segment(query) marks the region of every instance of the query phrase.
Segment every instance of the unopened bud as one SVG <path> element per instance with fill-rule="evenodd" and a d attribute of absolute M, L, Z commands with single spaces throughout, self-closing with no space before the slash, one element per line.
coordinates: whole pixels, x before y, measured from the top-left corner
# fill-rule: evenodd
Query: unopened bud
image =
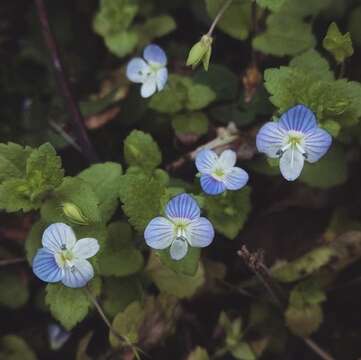
<path fill-rule="evenodd" d="M 200 41 L 195 44 L 191 49 L 188 56 L 186 64 L 188 66 L 192 66 L 192 68 L 195 68 L 202 61 L 204 69 L 207 71 L 209 66 L 210 59 L 212 50 L 212 43 L 213 39 L 211 36 L 207 35 L 203 35 Z"/>
<path fill-rule="evenodd" d="M 62 208 L 63 212 L 68 219 L 72 222 L 79 225 L 87 225 L 89 224 L 89 220 L 84 216 L 82 212 L 75 204 L 68 202 L 62 204 Z"/>

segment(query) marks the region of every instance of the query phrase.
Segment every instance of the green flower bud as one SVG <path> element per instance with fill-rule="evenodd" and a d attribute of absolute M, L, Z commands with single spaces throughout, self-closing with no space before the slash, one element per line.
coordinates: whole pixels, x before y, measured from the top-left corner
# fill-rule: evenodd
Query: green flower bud
<path fill-rule="evenodd" d="M 203 66 L 206 71 L 208 70 L 210 60 L 212 49 L 212 43 L 213 39 L 211 36 L 207 35 L 203 35 L 200 41 L 195 44 L 191 49 L 188 56 L 186 64 L 188 66 L 192 66 L 192 68 L 195 68 L 201 61 L 203 62 Z"/>
<path fill-rule="evenodd" d="M 65 216 L 72 222 L 79 225 L 87 225 L 89 224 L 89 220 L 85 217 L 80 209 L 74 204 L 69 202 L 66 202 L 62 204 L 62 209 Z"/>

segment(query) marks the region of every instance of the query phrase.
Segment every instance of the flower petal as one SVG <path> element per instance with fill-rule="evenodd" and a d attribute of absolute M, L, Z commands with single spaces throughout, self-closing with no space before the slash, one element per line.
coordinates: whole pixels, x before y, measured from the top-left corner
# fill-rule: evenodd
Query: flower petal
<path fill-rule="evenodd" d="M 46 228 L 43 234 L 42 239 L 42 245 L 53 252 L 57 252 L 63 248 L 64 246 L 68 249 L 73 247 L 76 241 L 76 237 L 71 227 L 63 223 L 55 223 Z"/>
<path fill-rule="evenodd" d="M 312 163 L 317 161 L 327 152 L 330 147 L 332 142 L 332 138 L 330 134 L 326 131 L 319 128 L 317 128 L 305 135 L 305 149 L 307 156 L 306 160 Z"/>
<path fill-rule="evenodd" d="M 217 180 L 210 175 L 206 174 L 207 175 L 202 175 L 200 179 L 200 183 L 203 191 L 208 194 L 211 195 L 217 195 L 224 192 L 226 189 L 226 185 L 222 182 L 218 180 Z"/>
<path fill-rule="evenodd" d="M 127 64 L 126 73 L 127 78 L 131 81 L 137 83 L 144 83 L 149 75 L 150 69 L 149 64 L 148 64 L 141 58 L 134 58 Z"/>
<path fill-rule="evenodd" d="M 229 173 L 225 176 L 224 183 L 227 190 L 238 190 L 245 186 L 247 183 L 249 179 L 249 177 L 248 173 L 244 170 L 238 167 L 233 167 L 233 168 L 230 173 Z"/>
<path fill-rule="evenodd" d="M 156 80 L 154 76 L 150 76 L 143 84 L 141 87 L 141 95 L 143 98 L 147 98 L 154 94 L 156 91 L 156 84 L 157 86 Z"/>
<path fill-rule="evenodd" d="M 204 149 L 204 150 L 199 151 L 196 156 L 195 163 L 197 170 L 202 174 L 209 174 L 213 171 L 212 170 L 218 159 L 218 155 L 213 151 L 208 149 Z"/>
<path fill-rule="evenodd" d="M 69 338 L 71 334 L 70 332 L 66 331 L 58 325 L 56 324 L 50 324 L 48 327 L 48 332 L 50 347 L 53 350 L 59 350 Z"/>
<path fill-rule="evenodd" d="M 191 246 L 196 247 L 205 247 L 211 244 L 214 238 L 215 233 L 213 226 L 209 220 L 203 217 L 201 217 L 193 221 L 189 225 L 187 229 L 189 236 L 188 240 Z"/>
<path fill-rule="evenodd" d="M 171 244 L 175 237 L 174 226 L 171 221 L 163 217 L 156 217 L 150 221 L 146 228 L 144 232 L 144 237 L 146 242 L 149 247 L 156 249 L 163 249 L 168 248 Z"/>
<path fill-rule="evenodd" d="M 159 46 L 154 44 L 149 44 L 144 50 L 143 55 L 146 60 L 151 64 L 154 64 L 166 66 L 167 62 L 167 57 L 164 51 Z"/>
<path fill-rule="evenodd" d="M 156 74 L 156 82 L 158 91 L 164 90 L 163 89 L 167 81 L 168 77 L 168 72 L 167 68 L 162 68 L 158 70 Z"/>
<path fill-rule="evenodd" d="M 73 253 L 76 258 L 86 259 L 91 257 L 95 255 L 99 250 L 99 244 L 97 240 L 93 238 L 84 238 L 79 240 L 78 240 L 75 244 L 72 250 Z"/>
<path fill-rule="evenodd" d="M 228 169 L 234 166 L 236 162 L 236 158 L 237 158 L 235 151 L 231 150 L 228 149 L 228 150 L 223 151 L 219 157 L 219 163 L 224 169 Z"/>
<path fill-rule="evenodd" d="M 200 209 L 196 201 L 188 194 L 183 193 L 176 196 L 171 199 L 168 203 L 166 207 L 165 212 L 166 216 L 171 219 L 174 218 L 182 218 L 190 220 L 197 219 L 200 215 Z"/>
<path fill-rule="evenodd" d="M 186 256 L 188 249 L 188 245 L 187 241 L 180 239 L 175 239 L 172 243 L 170 249 L 170 255 L 173 260 L 180 260 Z"/>
<path fill-rule="evenodd" d="M 292 181 L 298 178 L 301 173 L 302 169 L 304 165 L 304 157 L 301 152 L 298 151 L 293 148 L 289 148 L 281 157 L 280 162 L 280 169 L 283 176 L 286 180 L 291 181 Z"/>
<path fill-rule="evenodd" d="M 32 266 L 34 274 L 40 279 L 45 282 L 51 282 L 49 283 L 57 282 L 61 280 L 63 276 L 63 271 L 57 264 L 54 255 L 54 253 L 49 250 L 45 248 L 40 248 L 37 252 L 32 262 Z"/>
<path fill-rule="evenodd" d="M 296 105 L 283 114 L 280 119 L 280 126 L 284 127 L 287 131 L 291 130 L 303 132 L 304 133 L 317 127 L 317 123 L 315 115 L 310 109 L 303 105 Z"/>
<path fill-rule="evenodd" d="M 275 122 L 268 122 L 262 126 L 258 133 L 256 137 L 256 144 L 258 151 L 267 154 L 270 158 L 275 158 L 279 157 L 278 152 L 283 146 L 283 140 L 286 135 L 286 130 L 279 126 L 279 123 Z"/>
<path fill-rule="evenodd" d="M 73 288 L 77 288 L 84 287 L 94 276 L 94 271 L 92 266 L 89 261 L 82 259 L 76 259 L 72 262 L 74 264 L 72 268 L 68 267 L 64 268 L 64 276 L 62 282 L 65 286 Z"/>

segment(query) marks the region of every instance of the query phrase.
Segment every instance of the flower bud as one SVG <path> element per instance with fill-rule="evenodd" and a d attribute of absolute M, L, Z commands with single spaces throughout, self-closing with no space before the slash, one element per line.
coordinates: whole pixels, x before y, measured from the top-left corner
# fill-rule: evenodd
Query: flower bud
<path fill-rule="evenodd" d="M 89 220 L 85 217 L 80 209 L 74 204 L 69 202 L 66 202 L 62 204 L 62 208 L 63 212 L 68 219 L 72 222 L 79 225 L 87 225 L 89 224 Z"/>
<path fill-rule="evenodd" d="M 207 72 L 209 64 L 211 55 L 213 38 L 211 36 L 207 35 L 203 35 L 200 41 L 195 44 L 191 49 L 188 56 L 186 64 L 188 66 L 192 66 L 192 68 L 195 68 L 202 60 L 204 68 Z"/>

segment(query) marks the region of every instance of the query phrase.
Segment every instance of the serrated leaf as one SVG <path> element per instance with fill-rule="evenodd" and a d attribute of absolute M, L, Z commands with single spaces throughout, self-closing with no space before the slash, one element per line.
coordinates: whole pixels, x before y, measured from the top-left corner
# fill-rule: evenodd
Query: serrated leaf
<path fill-rule="evenodd" d="M 209 220 L 212 222 L 216 230 L 230 239 L 234 239 L 242 228 L 246 220 L 251 209 L 250 194 L 251 189 L 247 186 L 239 191 L 227 191 L 227 193 L 219 196 L 207 197 L 205 201 L 205 208 L 207 212 Z"/>
<path fill-rule="evenodd" d="M 138 166 L 143 169 L 149 171 L 154 169 L 159 166 L 162 160 L 162 155 L 159 148 L 157 144 L 152 137 L 152 136 L 141 131 L 137 130 L 133 130 L 127 137 L 124 141 L 124 155 L 127 162 L 129 166 Z"/>
<path fill-rule="evenodd" d="M 18 273 L 5 270 L 1 270 L 0 273 L 0 305 L 4 306 L 11 309 L 16 309 L 21 307 L 25 305 L 29 299 L 29 295 L 30 296 L 27 284 L 22 277 Z"/>
<path fill-rule="evenodd" d="M 90 307 L 93 304 L 84 290 L 80 288 L 76 289 L 66 287 L 59 283 L 56 284 L 48 284 L 46 288 L 46 303 L 50 308 L 51 313 L 55 319 L 56 319 L 68 330 L 72 329 L 75 325 L 84 319 L 88 313 Z M 88 285 L 90 290 L 94 296 L 99 295 L 101 290 L 101 283 L 100 278 L 94 278 Z"/>
<path fill-rule="evenodd" d="M 352 56 L 354 51 L 353 48 L 350 33 L 342 34 L 339 29 L 336 23 L 334 22 L 330 24 L 327 33 L 323 41 L 323 47 L 331 53 L 334 57 L 338 63 L 342 63 L 348 57 Z"/>
<path fill-rule="evenodd" d="M 21 337 L 14 335 L 5 335 L 0 340 L 0 360 L 35 360 L 38 358 L 34 352 L 29 346 Z"/>
<path fill-rule="evenodd" d="M 118 196 L 120 180 L 122 173 L 122 168 L 120 164 L 111 162 L 104 162 L 106 163 L 93 165 L 82 172 L 77 176 L 89 183 L 96 194 L 99 201 L 99 208 L 104 222 L 108 222 L 114 213 L 118 205 Z"/>
<path fill-rule="evenodd" d="M 232 2 L 222 16 L 220 20 L 217 24 L 218 29 L 219 28 L 227 34 L 239 40 L 244 40 L 248 37 L 251 26 L 251 1 L 243 1 L 241 2 Z M 214 19 L 224 4 L 224 0 L 206 0 L 206 4 L 208 13 L 211 18 Z"/>
<path fill-rule="evenodd" d="M 132 231 L 130 227 L 127 223 L 118 221 L 113 223 L 108 226 L 108 237 L 102 250 L 98 257 L 99 271 L 99 275 L 110 276 L 110 275 L 117 276 L 126 276 L 134 273 L 140 270 L 143 265 L 143 257 L 140 251 L 133 246 Z"/>

